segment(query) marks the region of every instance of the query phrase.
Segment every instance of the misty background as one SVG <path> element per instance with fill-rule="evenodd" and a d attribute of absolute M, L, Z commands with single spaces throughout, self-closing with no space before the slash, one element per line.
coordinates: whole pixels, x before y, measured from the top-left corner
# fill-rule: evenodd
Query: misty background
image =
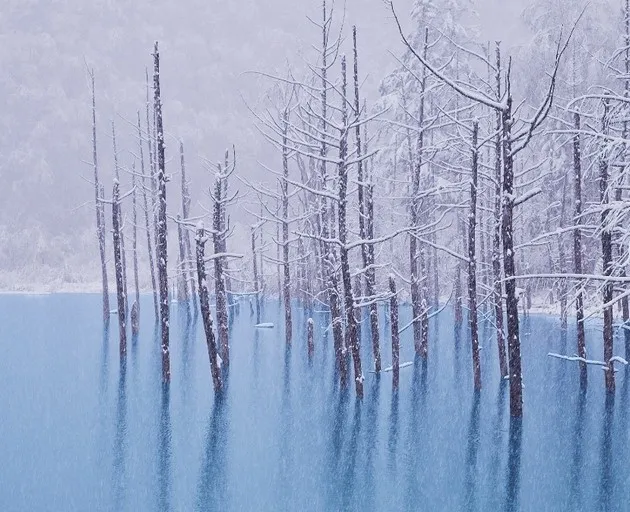
<path fill-rule="evenodd" d="M 273 82 L 253 72 L 283 75 L 290 65 L 295 72 L 316 59 L 311 45 L 318 42 L 319 33 L 308 17 L 320 19 L 320 1 L 243 0 L 238 2 L 187 0 L 178 2 L 158 1 L 3 0 L 0 14 L 0 95 L 4 100 L 0 122 L 0 290 L 98 290 L 100 273 L 95 232 L 91 160 L 91 102 L 87 69 L 94 67 L 96 82 L 99 164 L 106 195 L 110 197 L 113 168 L 111 122 L 115 120 L 121 165 L 130 169 L 137 151 L 135 113 L 145 107 L 145 68 L 150 65 L 154 40 L 160 43 L 162 92 L 166 138 L 167 174 L 179 173 L 179 139 L 185 143 L 188 176 L 192 183 L 193 213 L 200 213 L 199 203 L 210 206 L 205 191 L 212 178 L 208 163 L 219 161 L 227 147 L 236 146 L 238 175 L 257 180 L 266 179 L 260 162 L 278 166 L 280 155 L 259 134 L 250 109 L 256 110 Z M 478 41 L 503 41 L 505 51 L 518 56 L 519 72 L 530 79 L 521 92 L 526 97 L 536 94 L 536 84 L 544 78 L 545 53 L 538 51 L 540 39 L 556 33 L 562 21 L 570 22 L 583 6 L 564 0 L 511 1 L 491 0 L 435 0 L 443 22 L 462 23 Z M 398 64 L 393 56 L 404 51 L 387 6 L 380 0 L 346 0 L 345 28 L 357 24 L 363 76 L 367 74 L 362 93 L 371 104 L 379 99 L 379 82 Z M 621 2 L 598 0 L 590 3 L 586 21 L 580 28 L 594 54 L 604 53 L 619 44 Z M 394 4 L 407 31 L 412 30 L 412 0 L 396 0 Z M 169 213 L 175 215 L 179 208 L 179 184 L 169 185 Z M 243 208 L 233 208 L 232 220 L 236 225 L 250 222 Z M 236 251 L 247 241 L 237 231 L 230 248 Z M 344 5 L 338 1 L 335 16 L 340 20 Z M 246 205 L 247 190 L 239 185 Z"/>

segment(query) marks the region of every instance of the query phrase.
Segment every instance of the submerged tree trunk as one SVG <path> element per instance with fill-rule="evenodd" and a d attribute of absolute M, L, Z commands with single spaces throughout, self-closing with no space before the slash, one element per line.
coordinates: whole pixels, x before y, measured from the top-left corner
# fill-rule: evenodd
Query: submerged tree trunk
<path fill-rule="evenodd" d="M 256 244 L 256 239 L 255 228 L 252 228 L 251 235 L 252 262 L 253 264 L 253 273 L 255 293 L 256 311 L 256 324 L 260 323 L 260 317 L 261 319 L 260 310 L 260 283 L 258 270 L 258 266 Z"/>
<path fill-rule="evenodd" d="M 225 179 L 220 168 L 215 182 L 214 199 L 213 222 L 213 240 L 215 256 L 214 261 L 216 310 L 218 327 L 218 337 L 221 357 L 224 365 L 229 365 L 228 317 L 226 287 L 225 282 L 223 256 L 219 256 L 224 253 L 225 247 L 224 241 L 225 233 L 225 227 L 223 223 L 224 216 L 223 209 L 225 206 L 224 187 L 223 180 Z"/>
<path fill-rule="evenodd" d="M 348 250 L 346 246 L 347 238 L 347 227 L 346 223 L 348 168 L 346 163 L 347 157 L 347 131 L 344 127 L 340 140 L 338 173 L 339 187 L 338 216 L 338 233 L 340 244 L 341 271 L 344 290 L 344 298 L 346 317 L 346 345 L 351 351 L 353 362 L 356 393 L 358 397 L 363 397 L 363 377 L 361 363 L 360 347 L 358 341 L 356 320 L 354 312 L 354 302 L 349 264 Z M 346 75 L 346 59 L 342 56 L 342 107 L 341 122 L 343 127 L 348 125 L 346 97 L 347 84 Z"/>
<path fill-rule="evenodd" d="M 395 282 L 393 276 L 389 276 L 389 286 L 391 295 L 390 302 L 391 327 L 392 345 L 392 361 L 393 383 L 393 388 L 397 390 L 399 383 L 399 374 L 400 368 L 399 349 L 400 351 L 399 336 L 398 302 Z"/>
<path fill-rule="evenodd" d="M 415 236 L 417 234 L 413 231 L 410 235 L 410 264 L 411 286 L 412 315 L 414 339 L 414 347 L 417 354 L 426 357 L 428 346 L 425 342 L 425 332 L 428 332 L 428 326 L 423 323 L 423 313 L 426 309 L 426 282 L 426 273 L 425 258 L 420 262 L 418 242 Z M 420 183 L 423 160 L 424 138 L 424 118 L 425 104 L 424 93 L 426 88 L 427 70 L 423 67 L 420 83 L 420 99 L 418 119 L 417 154 L 417 160 L 414 167 L 410 157 L 412 192 L 410 209 L 411 223 L 412 228 L 419 228 L 421 202 L 420 197 Z M 423 50 L 425 59 L 428 51 L 428 29 L 426 29 Z"/>
<path fill-rule="evenodd" d="M 366 277 L 366 293 L 370 300 L 370 322 L 372 346 L 374 357 L 375 372 L 381 372 L 381 357 L 379 336 L 378 305 L 375 298 L 376 294 L 376 279 L 375 258 L 375 251 L 373 243 L 367 244 Z M 365 170 L 365 176 L 367 180 L 367 184 L 365 188 L 365 221 L 366 237 L 369 241 L 374 239 L 374 185 L 371 167 L 366 161 Z M 367 132 L 365 138 L 367 146 Z"/>
<path fill-rule="evenodd" d="M 188 287 L 189 283 L 188 274 L 188 266 L 184 239 L 185 235 L 185 230 L 182 226 L 181 222 L 182 220 L 181 215 L 178 214 L 176 218 L 177 219 L 178 239 L 178 247 L 179 251 L 178 258 L 178 274 L 177 278 L 178 288 L 178 301 L 185 303 L 189 315 L 190 313 L 190 306 L 189 302 L 190 296 Z"/>
<path fill-rule="evenodd" d="M 197 308 L 197 294 L 195 289 L 194 268 L 191 245 L 190 234 L 188 230 L 183 230 L 184 253 L 185 261 L 184 268 L 186 275 L 187 282 L 189 283 L 188 289 L 192 298 L 192 303 L 193 311 L 196 312 Z M 185 220 L 189 220 L 190 216 L 190 207 L 191 201 L 190 192 L 186 176 L 186 171 L 183 142 L 180 141 L 180 155 L 182 199 L 182 214 Z"/>
<path fill-rule="evenodd" d="M 282 213 L 282 256 L 283 278 L 283 295 L 285 315 L 285 339 L 287 345 L 291 345 L 292 333 L 291 290 L 291 282 L 289 262 L 289 224 L 288 220 L 289 212 L 289 200 L 288 189 L 289 167 L 288 161 L 289 155 L 288 140 L 287 140 L 289 116 L 288 109 L 283 112 L 282 152 L 283 176 L 281 181 Z"/>
<path fill-rule="evenodd" d="M 468 235 L 468 273 L 469 321 L 471 338 L 474 385 L 475 390 L 481 390 L 481 377 L 478 328 L 477 321 L 477 291 L 476 268 L 476 226 L 477 204 L 478 166 L 478 124 L 476 121 L 473 126 L 472 147 L 472 171 L 470 193 L 470 205 Z"/>
<path fill-rule="evenodd" d="M 115 271 L 116 277 L 119 327 L 119 349 L 121 357 L 125 355 L 127 342 L 126 337 L 126 317 L 123 278 L 123 270 L 122 257 L 120 219 L 121 217 L 119 183 L 116 179 L 113 187 L 112 212 L 113 239 Z"/>
<path fill-rule="evenodd" d="M 578 226 L 582 223 L 582 181 L 581 158 L 580 137 L 579 133 L 580 129 L 580 115 L 575 112 L 574 120 L 575 133 L 573 137 L 573 156 L 574 178 L 574 234 L 573 238 L 574 246 L 573 250 L 574 266 L 575 273 L 579 275 L 582 274 L 582 253 L 581 230 Z M 577 353 L 580 358 L 586 359 L 586 353 L 584 319 L 583 292 L 580 284 L 577 292 L 575 305 L 576 311 Z M 585 362 L 580 362 L 580 380 L 582 387 L 586 386 L 587 380 L 587 366 Z"/>
<path fill-rule="evenodd" d="M 134 275 L 135 299 L 133 306 L 132 304 L 131 312 L 132 334 L 137 335 L 139 331 L 140 298 L 138 268 L 137 245 L 137 196 L 136 185 L 135 164 L 132 169 L 132 220 L 133 224 L 132 229 L 133 236 L 132 241 L 133 267 Z"/>
<path fill-rule="evenodd" d="M 314 351 L 314 323 L 312 318 L 307 318 L 307 348 L 309 360 L 313 357 Z"/>
<path fill-rule="evenodd" d="M 158 199 L 157 248 L 157 259 L 160 299 L 160 315 L 162 362 L 162 378 L 164 383 L 170 383 L 170 377 L 169 319 L 170 313 L 167 266 L 167 230 L 166 207 L 166 191 L 165 152 L 160 85 L 160 65 L 157 41 L 154 48 L 154 104 L 157 138 L 157 165 Z"/>
<path fill-rule="evenodd" d="M 511 92 L 508 85 L 507 96 L 507 108 L 502 114 L 503 182 L 503 206 L 502 229 L 503 250 L 506 298 L 507 327 L 509 362 L 510 401 L 510 412 L 512 417 L 522 417 L 522 380 L 521 357 L 519 331 L 518 300 L 516 292 L 513 228 L 514 188 L 514 171 L 512 147 L 512 101 Z"/>
<path fill-rule="evenodd" d="M 138 110 L 138 131 L 141 172 L 142 177 L 141 182 L 146 235 L 147 239 L 147 246 L 150 272 L 151 278 L 154 306 L 155 321 L 157 322 L 159 318 L 159 303 L 156 282 L 153 247 L 152 242 L 153 236 L 151 231 L 145 174 L 145 168 L 142 135 L 140 116 L 140 112 Z"/>
<path fill-rule="evenodd" d="M 120 242 L 122 262 L 122 271 L 124 306 L 125 314 L 128 310 L 128 299 L 127 276 L 127 267 L 125 246 L 124 227 L 122 218 L 119 219 L 120 231 Z M 120 184 L 120 169 L 118 161 L 118 155 L 116 139 L 115 123 L 112 120 L 112 131 L 113 151 L 115 178 Z"/>
<path fill-rule="evenodd" d="M 204 228 L 201 226 L 197 228 L 196 241 L 196 256 L 198 285 L 201 314 L 205 333 L 212 378 L 215 392 L 221 391 L 222 385 L 219 365 L 218 360 L 217 346 L 213 329 L 213 324 L 210 309 L 209 298 L 206 275 L 204 252 L 206 237 Z"/>
<path fill-rule="evenodd" d="M 496 116 L 495 161 L 495 175 L 494 220 L 492 246 L 493 298 L 494 316 L 495 320 L 500 372 L 502 377 L 508 376 L 508 372 L 504 330 L 503 307 L 503 292 L 501 262 L 501 249 L 502 209 L 503 198 L 502 193 L 503 182 L 502 169 L 503 164 L 501 135 L 502 123 L 501 113 L 497 111 Z M 500 46 L 496 43 L 496 76 L 497 98 L 501 98 L 501 67 Z"/>
<path fill-rule="evenodd" d="M 600 157 L 599 166 L 599 185 L 601 205 L 601 230 L 602 264 L 603 276 L 611 277 L 613 272 L 612 249 L 612 230 L 608 220 L 610 199 L 609 194 L 608 159 L 607 148 L 602 148 L 604 154 Z M 605 379 L 607 392 L 614 392 L 615 384 L 613 364 L 611 360 L 613 356 L 613 285 L 612 281 L 606 281 L 603 286 L 604 319 L 603 328 L 604 361 L 608 366 L 605 370 Z M 602 119 L 602 130 L 603 134 L 608 134 L 608 122 L 609 104 L 607 99 L 604 103 L 604 111 Z"/>
<path fill-rule="evenodd" d="M 96 113 L 94 71 L 90 71 L 92 96 L 92 139 L 93 161 L 95 199 L 96 223 L 96 229 L 101 263 L 103 303 L 103 318 L 105 323 L 109 323 L 110 311 L 107 270 L 106 257 L 106 246 L 105 223 L 100 200 L 100 190 L 98 168 L 96 132 Z"/>

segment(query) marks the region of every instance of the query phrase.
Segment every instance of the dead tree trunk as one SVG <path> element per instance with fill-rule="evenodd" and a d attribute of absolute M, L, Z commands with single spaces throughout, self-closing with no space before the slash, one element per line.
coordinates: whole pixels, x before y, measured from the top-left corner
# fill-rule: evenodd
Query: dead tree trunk
<path fill-rule="evenodd" d="M 119 323 L 119 349 L 121 357 L 125 355 L 127 342 L 126 337 L 126 319 L 123 277 L 122 251 L 121 242 L 121 229 L 120 222 L 121 214 L 120 201 L 119 182 L 115 179 L 113 188 L 112 211 L 113 240 L 115 272 L 116 276 L 118 313 Z"/>
<path fill-rule="evenodd" d="M 410 236 L 410 264 L 411 284 L 412 318 L 413 323 L 414 343 L 416 354 L 426 357 L 428 346 L 425 342 L 424 332 L 428 332 L 428 326 L 422 323 L 423 312 L 426 308 L 425 299 L 426 281 L 421 284 L 421 280 L 427 280 L 424 256 L 421 266 L 419 260 L 419 248 L 416 233 L 412 232 Z M 421 203 L 420 195 L 421 173 L 423 161 L 424 137 L 424 116 L 425 104 L 424 93 L 426 89 L 427 70 L 423 67 L 420 85 L 420 101 L 418 118 L 417 157 L 414 166 L 410 155 L 410 168 L 412 172 L 411 182 L 412 186 L 412 194 L 410 208 L 411 228 L 419 228 Z M 428 28 L 425 32 L 423 52 L 426 59 L 428 49 Z"/>
<path fill-rule="evenodd" d="M 189 284 L 189 289 L 192 300 L 193 311 L 196 312 L 197 308 L 197 294 L 195 289 L 194 266 L 192 259 L 192 249 L 191 245 L 190 234 L 188 230 L 184 230 L 183 235 L 184 247 L 184 251 L 186 262 L 185 268 L 187 269 L 187 277 Z M 184 219 L 190 219 L 190 214 L 191 196 L 186 175 L 186 171 L 183 142 L 180 141 L 180 154 L 181 176 L 182 198 L 182 212 Z"/>
<path fill-rule="evenodd" d="M 289 200 L 288 189 L 289 167 L 288 161 L 289 155 L 289 151 L 287 135 L 288 135 L 289 112 L 286 108 L 283 113 L 282 144 L 282 152 L 283 174 L 281 182 L 282 214 L 282 239 L 283 293 L 285 316 L 285 339 L 287 345 L 291 345 L 292 333 L 291 292 L 291 282 L 289 262 L 289 224 L 288 220 L 289 212 Z"/>
<path fill-rule="evenodd" d="M 147 246 L 150 272 L 151 278 L 154 306 L 155 321 L 159 320 L 159 301 L 158 297 L 155 272 L 154 257 L 152 241 L 153 237 L 150 222 L 145 173 L 145 169 L 143 143 L 140 117 L 140 113 L 138 110 L 138 128 L 139 150 L 142 177 L 141 182 L 146 235 L 147 239 Z M 150 146 L 150 139 L 149 142 L 149 148 Z"/>
<path fill-rule="evenodd" d="M 251 245 L 252 253 L 253 273 L 255 293 L 256 309 L 256 324 L 260 323 L 260 294 L 261 288 L 258 270 L 258 265 L 256 245 L 256 238 L 255 227 L 253 227 L 251 233 Z"/>
<path fill-rule="evenodd" d="M 400 348 L 399 339 L 399 325 L 398 302 L 395 282 L 393 276 L 390 275 L 389 280 L 389 286 L 391 295 L 390 302 L 391 333 L 392 339 L 392 361 L 393 383 L 393 388 L 397 390 L 399 383 L 400 362 L 399 355 Z"/>
<path fill-rule="evenodd" d="M 103 305 L 103 318 L 105 323 L 109 323 L 110 311 L 106 257 L 105 219 L 102 214 L 102 209 L 99 195 L 100 191 L 98 168 L 96 132 L 96 114 L 95 91 L 95 84 L 94 71 L 90 70 L 92 98 L 92 138 L 93 160 L 95 200 L 96 222 L 96 229 L 101 263 L 102 279 Z"/>
<path fill-rule="evenodd" d="M 224 217 L 223 209 L 225 206 L 224 187 L 223 180 L 225 179 L 220 166 L 215 183 L 213 218 L 213 240 L 215 256 L 214 260 L 215 282 L 215 294 L 218 329 L 218 337 L 221 357 L 224 365 L 229 365 L 228 317 L 226 288 L 224 272 L 223 256 L 225 244 L 224 245 L 225 229 L 223 222 Z"/>
<path fill-rule="evenodd" d="M 154 104 L 157 138 L 157 168 L 158 202 L 157 245 L 157 260 L 160 296 L 160 315 L 162 358 L 162 377 L 164 383 L 170 383 L 169 315 L 170 317 L 167 265 L 167 233 L 166 200 L 165 148 L 164 139 L 160 82 L 160 63 L 157 41 L 154 48 Z"/>
<path fill-rule="evenodd" d="M 124 299 L 124 308 L 126 313 L 128 310 L 128 299 L 127 276 L 127 269 L 125 245 L 125 241 L 123 229 L 124 227 L 122 218 L 119 219 L 120 227 L 120 237 L 122 264 L 122 271 Z M 120 169 L 118 161 L 118 155 L 116 139 L 115 123 L 112 120 L 112 131 L 113 151 L 115 175 L 115 179 L 120 182 Z"/>
<path fill-rule="evenodd" d="M 307 318 L 307 347 L 308 355 L 309 359 L 312 359 L 314 352 L 314 323 L 312 318 Z"/>
<path fill-rule="evenodd" d="M 188 287 L 189 283 L 188 274 L 188 265 L 186 253 L 184 237 L 185 237 L 185 230 L 181 224 L 182 219 L 180 214 L 177 215 L 178 237 L 178 247 L 179 251 L 178 258 L 178 276 L 177 280 L 178 286 L 178 301 L 185 302 L 188 313 L 190 315 L 190 306 L 189 302 L 190 296 Z"/>
<path fill-rule="evenodd" d="M 607 148 L 603 148 L 599 163 L 599 185 L 601 205 L 601 230 L 602 264 L 603 275 L 607 277 L 612 276 L 613 271 L 612 248 L 612 228 L 608 225 L 609 205 L 609 168 Z M 603 330 L 604 360 L 608 366 L 605 370 L 605 379 L 607 392 L 614 392 L 615 384 L 613 364 L 611 360 L 613 356 L 613 285 L 612 281 L 606 281 L 603 286 L 604 319 Z M 602 121 L 602 132 L 605 136 L 608 132 L 608 123 L 609 103 L 605 99 Z"/>
<path fill-rule="evenodd" d="M 575 112 L 574 120 L 575 133 L 573 137 L 573 159 L 574 181 L 574 229 L 573 244 L 574 271 L 577 275 L 582 274 L 582 253 L 581 230 L 578 226 L 582 223 L 582 178 L 580 137 L 579 133 L 580 129 L 580 115 Z M 583 292 L 580 284 L 577 292 L 575 305 L 576 307 L 577 354 L 581 358 L 586 360 L 586 353 L 584 319 Z M 580 361 L 580 381 L 582 386 L 585 387 L 587 383 L 587 370 L 586 363 Z"/>
<path fill-rule="evenodd" d="M 377 373 L 381 371 L 381 357 L 380 350 L 378 312 L 378 305 L 375 299 L 376 293 L 375 247 L 373 243 L 367 243 L 367 249 L 366 272 L 366 295 L 371 298 L 370 307 L 370 320 L 372 347 L 375 360 L 375 370 Z M 365 189 L 365 222 L 366 238 L 370 241 L 374 239 L 374 185 L 371 166 L 366 160 L 365 167 L 365 177 L 367 181 Z M 367 132 L 365 137 L 366 145 L 366 154 L 367 152 L 367 143 L 368 139 Z"/>
<path fill-rule="evenodd" d="M 368 164 L 361 159 L 364 150 L 360 123 L 358 121 L 360 114 L 360 95 L 358 61 L 357 34 L 356 25 L 353 29 L 354 81 L 354 108 L 357 119 L 355 130 L 356 153 L 358 161 L 357 169 L 359 215 L 359 236 L 362 241 L 373 239 L 373 188 L 371 182 L 366 181 Z M 373 296 L 375 292 L 375 279 L 371 282 L 371 273 L 374 262 L 374 251 L 373 244 L 367 243 L 361 243 L 362 262 L 366 278 L 366 294 L 373 302 Z M 372 305 L 370 305 L 370 320 L 372 332 L 372 348 L 374 360 L 374 366 L 377 373 L 381 371 L 381 360 L 377 314 L 372 320 Z"/>
<path fill-rule="evenodd" d="M 351 351 L 353 362 L 356 393 L 358 397 L 363 397 L 363 377 L 361 365 L 360 347 L 358 342 L 356 318 L 354 312 L 354 302 L 349 264 L 348 250 L 346 246 L 347 240 L 347 227 L 346 222 L 348 169 L 347 162 L 347 141 L 348 135 L 346 127 L 348 123 L 347 106 L 346 100 L 347 96 L 346 61 L 344 55 L 341 62 L 342 70 L 342 82 L 341 97 L 342 101 L 341 114 L 342 131 L 340 139 L 339 150 L 338 180 L 339 192 L 338 210 L 337 214 L 338 220 L 338 233 L 340 244 L 341 271 L 344 289 L 344 298 L 346 317 L 346 345 Z"/>
<path fill-rule="evenodd" d="M 563 179 L 562 195 L 561 202 L 560 221 L 559 225 L 560 231 L 558 238 L 558 248 L 559 270 L 560 274 L 566 273 L 566 258 L 563 231 L 565 224 L 566 201 L 567 191 L 567 175 L 566 170 Z M 567 278 L 562 278 L 560 284 L 559 290 L 560 296 L 560 315 L 561 329 L 566 330 L 567 326 L 568 292 Z"/>
<path fill-rule="evenodd" d="M 477 290 L 476 267 L 476 227 L 477 205 L 478 165 L 478 124 L 476 121 L 473 126 L 472 145 L 472 171 L 470 193 L 470 205 L 468 235 L 468 272 L 469 320 L 472 348 L 472 357 L 474 381 L 474 386 L 475 390 L 481 390 L 481 373 L 480 364 L 477 310 Z"/>
<path fill-rule="evenodd" d="M 509 362 L 510 401 L 510 412 L 512 417 L 522 417 L 522 379 L 521 356 L 519 332 L 518 299 L 516 295 L 514 242 L 513 236 L 514 180 L 514 162 L 512 150 L 512 126 L 513 122 L 512 109 L 512 98 L 508 79 L 507 96 L 507 107 L 502 113 L 503 186 L 503 206 L 502 229 L 503 251 L 506 298 L 507 327 Z"/>
<path fill-rule="evenodd" d="M 492 258 L 493 284 L 494 291 L 493 296 L 493 302 L 500 371 L 502 379 L 508 375 L 504 330 L 503 307 L 503 292 L 501 262 L 501 253 L 502 205 L 503 201 L 502 196 L 503 179 L 502 172 L 503 163 L 502 154 L 502 143 L 501 138 L 502 120 L 501 113 L 497 110 L 496 116 L 495 161 L 495 175 L 494 220 L 492 246 Z M 500 98 L 502 94 L 501 87 L 501 56 L 499 43 L 497 41 L 496 46 L 496 98 Z"/>
<path fill-rule="evenodd" d="M 131 312 L 132 334 L 137 335 L 139 331 L 140 298 L 138 268 L 137 245 L 137 197 L 136 184 L 135 163 L 132 169 L 132 235 L 132 244 L 133 266 L 134 275 L 135 297 L 134 305 L 132 305 Z"/>
<path fill-rule="evenodd" d="M 197 228 L 196 241 L 196 254 L 198 285 L 201 313 L 205 334 L 210 365 L 214 388 L 217 393 L 221 391 L 222 385 L 219 365 L 218 360 L 217 346 L 213 329 L 213 324 L 210 309 L 209 298 L 206 275 L 204 251 L 206 240 L 207 240 L 203 226 Z"/>

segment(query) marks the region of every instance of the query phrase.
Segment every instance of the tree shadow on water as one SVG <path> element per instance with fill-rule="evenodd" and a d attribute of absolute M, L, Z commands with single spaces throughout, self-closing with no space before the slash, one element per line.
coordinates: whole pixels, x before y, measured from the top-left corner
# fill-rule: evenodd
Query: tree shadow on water
<path fill-rule="evenodd" d="M 520 511 L 519 499 L 520 497 L 521 471 L 522 435 L 523 425 L 522 418 L 514 417 L 510 417 L 509 433 L 508 452 L 506 479 L 505 502 L 504 510 L 507 512 L 515 512 Z"/>
<path fill-rule="evenodd" d="M 167 511 L 171 510 L 171 481 L 172 447 L 172 437 L 170 411 L 170 389 L 169 384 L 162 383 L 161 394 L 158 439 L 158 490 L 157 494 L 159 511 Z"/>
<path fill-rule="evenodd" d="M 126 380 L 127 364 L 126 360 L 123 356 L 120 361 L 120 366 L 116 410 L 115 436 L 114 440 L 113 457 L 114 495 L 114 510 L 123 510 L 123 506 L 126 487 L 126 462 L 127 440 L 127 399 Z"/>
<path fill-rule="evenodd" d="M 227 459 L 226 455 L 228 431 L 228 406 L 225 388 L 221 393 L 216 394 L 208 425 L 197 496 L 197 503 L 196 510 L 225 510 L 229 509 L 227 490 Z"/>
<path fill-rule="evenodd" d="M 480 440 L 480 391 L 475 391 L 474 393 L 469 422 L 467 436 L 467 444 L 465 468 L 465 473 L 464 496 L 462 510 L 477 510 L 477 480 L 478 476 L 477 463 Z"/>
<path fill-rule="evenodd" d="M 614 455 L 612 447 L 612 440 L 615 396 L 613 392 L 607 392 L 604 407 L 604 411 L 602 417 L 602 426 L 600 444 L 600 478 L 598 508 L 603 511 L 613 510 L 612 505 L 612 495 L 614 487 L 613 474 L 613 459 Z"/>

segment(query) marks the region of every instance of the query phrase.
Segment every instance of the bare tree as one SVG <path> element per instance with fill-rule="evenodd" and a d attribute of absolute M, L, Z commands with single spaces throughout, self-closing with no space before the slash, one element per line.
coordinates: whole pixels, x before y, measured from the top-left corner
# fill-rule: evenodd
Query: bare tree
<path fill-rule="evenodd" d="M 103 318 L 106 323 L 109 323 L 110 311 L 108 284 L 106 258 L 105 225 L 105 220 L 102 214 L 102 209 L 99 195 L 100 191 L 97 152 L 96 127 L 96 113 L 95 84 L 94 69 L 89 71 L 91 81 L 92 103 L 92 150 L 94 179 L 95 201 L 97 239 L 99 244 L 99 252 L 101 263 L 102 282 L 103 304 Z"/>
<path fill-rule="evenodd" d="M 113 187 L 112 212 L 113 240 L 115 269 L 117 288 L 117 296 L 119 327 L 119 349 L 121 357 L 125 355 L 127 342 L 126 335 L 126 318 L 123 276 L 122 250 L 121 243 L 121 227 L 120 223 L 121 215 L 119 182 L 115 178 Z"/>
<path fill-rule="evenodd" d="M 164 383 L 170 383 L 169 319 L 170 315 L 167 264 L 167 228 L 166 205 L 166 184 L 167 180 L 165 168 L 165 150 L 163 124 L 160 79 L 160 59 L 157 41 L 154 47 L 154 75 L 153 73 L 155 122 L 157 136 L 156 140 L 157 166 L 158 211 L 157 228 L 157 263 L 160 298 L 160 316 L 162 359 L 162 378 Z"/>

